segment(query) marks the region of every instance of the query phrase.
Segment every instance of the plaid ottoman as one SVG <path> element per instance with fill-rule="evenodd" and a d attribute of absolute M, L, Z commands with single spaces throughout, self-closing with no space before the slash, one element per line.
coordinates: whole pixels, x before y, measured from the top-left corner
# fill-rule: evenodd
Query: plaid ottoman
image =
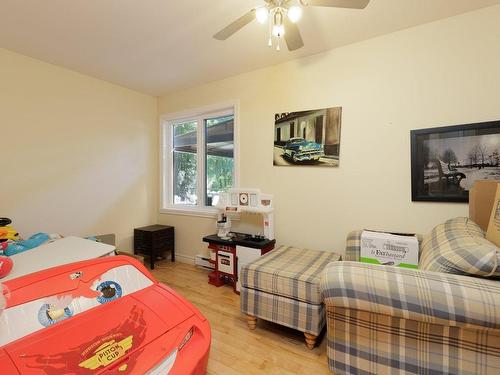
<path fill-rule="evenodd" d="M 302 249 L 286 246 L 281 246 L 251 263 L 242 266 L 241 273 L 241 289 L 240 293 L 241 311 L 247 315 L 248 324 L 250 329 L 255 329 L 257 317 L 304 332 L 308 348 L 313 349 L 316 339 L 325 325 L 325 312 L 320 289 L 320 278 L 323 270 L 329 263 L 340 260 L 340 256 L 335 253 Z"/>

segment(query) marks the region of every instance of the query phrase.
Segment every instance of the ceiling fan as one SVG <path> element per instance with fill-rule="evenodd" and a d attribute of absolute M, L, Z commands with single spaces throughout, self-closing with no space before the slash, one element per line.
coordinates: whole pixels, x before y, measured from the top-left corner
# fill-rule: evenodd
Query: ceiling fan
<path fill-rule="evenodd" d="M 276 50 L 280 51 L 280 42 L 283 37 L 290 51 L 302 48 L 304 44 L 299 30 L 296 23 L 301 17 L 302 13 L 302 7 L 311 6 L 333 7 L 359 9 L 364 9 L 368 4 L 370 0 L 269 0 L 264 0 L 266 4 L 252 9 L 229 25 L 218 32 L 213 37 L 218 40 L 225 40 L 255 19 L 260 23 L 265 24 L 269 19 L 269 39 L 268 43 L 269 47 L 273 47 L 273 37 L 276 42 Z"/>

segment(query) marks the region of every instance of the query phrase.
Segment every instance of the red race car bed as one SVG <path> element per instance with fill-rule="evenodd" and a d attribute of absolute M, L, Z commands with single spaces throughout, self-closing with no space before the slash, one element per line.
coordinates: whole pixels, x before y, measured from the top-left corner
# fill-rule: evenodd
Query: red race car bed
<path fill-rule="evenodd" d="M 118 256 L 90 260 L 53 268 L 7 281 L 4 285 L 8 291 L 6 307 L 0 314 L 0 374 L 127 374 L 176 375 L 205 374 L 209 353 L 211 336 L 208 322 L 197 309 L 171 289 L 155 280 L 149 272 L 138 262 L 130 257 Z"/>

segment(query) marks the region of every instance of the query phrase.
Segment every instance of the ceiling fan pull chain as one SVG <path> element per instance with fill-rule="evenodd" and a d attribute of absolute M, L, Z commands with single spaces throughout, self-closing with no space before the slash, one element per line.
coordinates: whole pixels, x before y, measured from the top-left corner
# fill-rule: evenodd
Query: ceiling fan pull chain
<path fill-rule="evenodd" d="M 272 48 L 273 45 L 272 40 L 272 22 L 268 22 L 269 26 L 269 32 L 268 47 L 271 48 Z"/>

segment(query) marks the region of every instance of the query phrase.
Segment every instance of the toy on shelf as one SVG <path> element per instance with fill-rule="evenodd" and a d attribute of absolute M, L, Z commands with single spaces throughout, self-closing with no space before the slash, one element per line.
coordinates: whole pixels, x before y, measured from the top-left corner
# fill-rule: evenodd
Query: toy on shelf
<path fill-rule="evenodd" d="M 226 212 L 222 212 L 219 216 L 217 222 L 217 236 L 223 239 L 230 239 L 229 235 L 231 231 L 231 222 L 229 216 L 224 213 Z"/>
<path fill-rule="evenodd" d="M 41 245 L 50 240 L 52 238 L 48 234 L 44 233 L 37 233 L 26 240 L 9 243 L 7 247 L 4 251 L 4 255 L 11 256 L 32 249 Z"/>
<path fill-rule="evenodd" d="M 1 218 L 0 219 L 0 242 L 4 242 L 10 240 L 15 241 L 19 239 L 19 235 L 17 231 L 9 225 L 12 223 L 12 220 L 8 218 L 3 217 Z"/>
<path fill-rule="evenodd" d="M 0 227 L 6 226 L 12 223 L 12 220 L 9 218 L 4 217 L 0 217 Z"/>
<path fill-rule="evenodd" d="M 1 256 L 0 257 L 0 279 L 7 276 L 11 271 L 13 266 L 13 263 L 11 259 L 7 257 Z M 0 286 L 0 288 L 0 295 L 2 291 Z M 1 299 L 1 294 L 0 297 Z"/>

